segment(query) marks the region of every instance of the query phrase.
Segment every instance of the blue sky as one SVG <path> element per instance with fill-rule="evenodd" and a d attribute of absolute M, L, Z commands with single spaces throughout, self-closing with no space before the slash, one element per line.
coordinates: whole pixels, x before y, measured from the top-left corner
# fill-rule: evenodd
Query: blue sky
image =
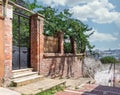
<path fill-rule="evenodd" d="M 120 0 L 38 0 L 38 3 L 41 5 L 46 5 L 54 7 L 60 9 L 68 8 L 69 9 L 72 14 L 73 12 L 73 17 L 78 19 L 87 24 L 91 27 L 92 27 L 95 32 L 94 33 L 89 39 L 91 43 L 91 44 L 95 45 L 95 49 L 99 49 L 103 50 L 108 49 L 120 49 Z"/>

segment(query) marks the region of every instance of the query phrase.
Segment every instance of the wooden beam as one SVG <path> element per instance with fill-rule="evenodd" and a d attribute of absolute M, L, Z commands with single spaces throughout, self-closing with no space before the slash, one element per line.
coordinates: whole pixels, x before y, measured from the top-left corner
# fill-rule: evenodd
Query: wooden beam
<path fill-rule="evenodd" d="M 37 14 L 34 12 L 32 11 L 19 5 L 10 0 L 8 2 L 9 4 L 21 9 L 26 11 L 32 14 Z M 44 18 L 45 17 L 41 14 L 38 14 L 37 12 L 38 15 Z"/>

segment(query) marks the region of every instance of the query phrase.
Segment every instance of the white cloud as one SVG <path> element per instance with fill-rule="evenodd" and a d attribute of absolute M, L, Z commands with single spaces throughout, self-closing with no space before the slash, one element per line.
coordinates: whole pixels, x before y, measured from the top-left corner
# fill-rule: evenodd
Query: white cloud
<path fill-rule="evenodd" d="M 55 6 L 62 5 L 63 7 L 66 3 L 66 0 L 41 0 L 40 2 L 44 2 L 43 3 L 48 5 Z M 39 0 L 37 1 L 39 2 Z"/>
<path fill-rule="evenodd" d="M 97 0 L 66 0 L 66 5 L 69 6 L 73 6 L 81 4 L 84 4 L 95 1 Z"/>
<path fill-rule="evenodd" d="M 102 24 L 105 23 L 113 23 L 111 22 L 119 23 L 118 20 L 120 20 L 120 14 L 119 12 L 115 12 L 114 10 L 115 6 L 108 2 L 108 0 L 94 0 L 93 2 L 89 2 L 89 3 L 83 5 L 79 5 L 75 6 L 70 9 L 70 12 L 74 13 L 74 17 L 75 17 L 83 21 L 85 21 L 89 19 L 91 19 L 92 22 L 93 20 L 93 22 Z"/>
<path fill-rule="evenodd" d="M 50 5 L 53 7 L 60 5 L 62 6 L 66 6 L 70 7 L 70 12 L 74 13 L 73 16 L 78 19 L 82 21 L 88 21 L 89 18 L 92 22 L 101 24 L 106 23 L 113 23 L 113 22 L 119 26 L 120 28 L 120 12 L 117 12 L 113 9 L 115 9 L 115 6 L 107 0 L 40 0 L 42 1 L 38 0 L 39 3 L 39 1 L 45 4 Z"/>
<path fill-rule="evenodd" d="M 86 4 L 86 3 L 95 1 L 97 0 L 40 0 L 42 1 L 38 0 L 36 1 L 41 2 L 41 1 L 45 4 L 49 5 L 53 5 L 57 6 L 60 5 L 65 6 L 63 5 L 69 6 L 73 6 L 81 4 Z"/>
<path fill-rule="evenodd" d="M 114 36 L 118 37 L 119 39 L 120 35 L 120 31 L 115 31 L 114 34 Z"/>
<path fill-rule="evenodd" d="M 106 42 L 110 41 L 108 42 L 113 41 L 117 41 L 115 40 L 119 39 L 111 34 L 105 33 L 101 33 L 95 30 L 94 34 L 90 36 L 89 40 L 92 42 L 97 42 L 108 41 Z"/>
<path fill-rule="evenodd" d="M 118 44 L 118 48 L 120 48 L 120 44 Z"/>

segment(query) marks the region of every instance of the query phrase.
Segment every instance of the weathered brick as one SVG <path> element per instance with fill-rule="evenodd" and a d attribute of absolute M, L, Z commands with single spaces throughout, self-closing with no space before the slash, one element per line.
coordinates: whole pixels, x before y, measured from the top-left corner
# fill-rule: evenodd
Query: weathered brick
<path fill-rule="evenodd" d="M 59 46 L 59 53 L 64 54 L 64 33 L 62 32 L 58 32 L 59 44 L 58 48 Z"/>
<path fill-rule="evenodd" d="M 44 19 L 37 14 L 35 14 L 31 16 L 31 65 L 34 70 L 39 71 L 40 65 L 42 61 L 41 62 L 42 59 L 44 50 L 43 49 L 44 45 L 43 47 L 44 43 L 43 28 L 43 24 L 44 20 L 43 22 Z"/>
<path fill-rule="evenodd" d="M 78 78 L 82 76 L 82 61 L 80 60 L 76 57 L 62 57 L 62 54 L 61 57 L 55 56 L 55 55 L 54 53 L 49 53 L 51 54 L 48 53 L 45 55 L 50 56 L 54 56 L 53 58 L 43 58 L 43 60 L 41 66 L 40 73 L 45 75 L 49 74 L 50 71 L 52 75 L 52 73 L 59 74 L 60 75 L 61 73 L 63 77 L 66 77 L 67 75 L 72 78 Z M 55 71 L 51 71 L 53 70 L 49 68 L 53 66 L 55 66 Z"/>
<path fill-rule="evenodd" d="M 3 19 L 0 18 L 0 83 L 2 83 L 2 79 L 4 76 L 4 37 L 3 24 Z M 0 8 L 1 10 L 1 6 Z M 1 86 L 1 85 L 0 84 L 0 86 Z"/>
<path fill-rule="evenodd" d="M 11 82 L 9 81 L 12 74 L 12 20 L 8 17 L 6 17 L 3 19 L 0 18 L 0 77 L 3 78 L 4 76 L 4 81 L 5 79 L 4 83 L 7 85 L 8 85 L 7 83 Z M 11 9 L 12 9 L 10 5 L 9 7 Z M 0 8 L 1 10 L 1 6 Z M 1 77 L 2 75 L 3 77 Z"/>

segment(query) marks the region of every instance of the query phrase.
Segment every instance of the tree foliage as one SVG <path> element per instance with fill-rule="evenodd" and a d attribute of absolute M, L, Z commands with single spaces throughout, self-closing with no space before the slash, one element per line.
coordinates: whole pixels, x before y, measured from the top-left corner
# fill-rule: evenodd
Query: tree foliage
<path fill-rule="evenodd" d="M 86 26 L 84 23 L 77 19 L 72 18 L 72 14 L 69 11 L 69 9 L 65 9 L 61 11 L 57 9 L 53 8 L 49 6 L 44 6 L 38 5 L 37 0 L 33 0 L 33 2 L 28 1 L 30 0 L 25 0 L 24 6 L 28 8 L 29 10 L 33 10 L 38 12 L 39 13 L 44 15 L 45 16 L 44 33 L 46 35 L 54 36 L 57 32 L 64 32 L 64 36 L 65 40 L 70 39 L 70 38 L 74 39 L 75 42 L 76 40 L 77 45 L 77 49 L 78 53 L 84 53 L 87 47 L 90 51 L 93 48 L 95 47 L 93 45 L 92 47 L 88 39 L 93 33 L 92 31 L 90 34 L 85 33 L 88 31 L 91 31 L 92 29 L 93 28 L 89 28 L 87 24 Z M 70 50 L 70 49 L 66 49 L 67 48 L 71 46 L 72 45 L 68 45 L 70 44 L 65 42 L 66 45 L 64 45 L 65 47 L 66 51 Z"/>
<path fill-rule="evenodd" d="M 117 59 L 116 61 L 115 57 L 109 56 L 107 56 L 100 59 L 100 60 L 103 64 L 108 63 L 117 63 Z"/>
<path fill-rule="evenodd" d="M 71 45 L 69 42 L 65 42 L 64 45 L 64 52 L 67 53 L 72 53 L 71 50 L 72 52 Z"/>
<path fill-rule="evenodd" d="M 29 28 L 30 28 L 29 25 L 29 19 L 27 19 L 19 15 L 13 14 L 13 21 L 12 19 L 13 23 L 13 45 L 16 46 L 25 47 L 29 47 L 29 35 L 30 37 Z M 31 14 L 23 10 L 16 7 L 13 7 L 13 11 L 17 13 L 22 14 L 29 16 Z M 27 3 L 23 0 L 11 0 L 18 4 L 22 6 L 27 8 Z"/>

